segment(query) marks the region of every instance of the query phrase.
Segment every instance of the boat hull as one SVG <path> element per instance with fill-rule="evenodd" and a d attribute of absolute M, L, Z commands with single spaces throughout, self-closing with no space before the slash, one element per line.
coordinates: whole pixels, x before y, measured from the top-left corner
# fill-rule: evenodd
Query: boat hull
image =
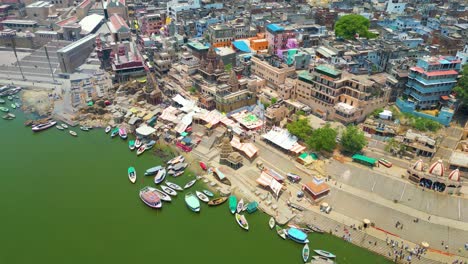
<path fill-rule="evenodd" d="M 194 212 L 200 212 L 200 203 L 197 197 L 192 193 L 187 193 L 185 197 L 185 201 L 189 209 Z"/>
<path fill-rule="evenodd" d="M 235 196 L 231 195 L 229 198 L 229 207 L 230 211 L 232 214 L 236 213 L 237 205 L 237 198 Z"/>

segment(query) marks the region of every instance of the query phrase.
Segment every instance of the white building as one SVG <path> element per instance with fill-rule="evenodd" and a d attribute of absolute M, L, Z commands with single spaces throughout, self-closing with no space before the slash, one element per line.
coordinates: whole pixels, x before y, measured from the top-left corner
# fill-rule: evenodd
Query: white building
<path fill-rule="evenodd" d="M 192 9 L 196 9 L 201 8 L 200 0 L 189 0 L 188 2 L 176 0 L 172 0 L 168 2 L 167 1 L 166 7 L 167 5 L 167 12 L 168 16 L 177 21 L 177 14 L 178 12 Z"/>
<path fill-rule="evenodd" d="M 465 44 L 464 49 L 462 51 L 458 51 L 456 55 L 457 58 L 461 60 L 461 64 L 462 66 L 466 64 L 467 62 L 468 64 L 468 44 Z"/>
<path fill-rule="evenodd" d="M 403 0 L 389 0 L 387 3 L 387 5 L 386 12 L 392 14 L 403 14 L 404 11 L 407 3 L 404 3 Z"/>

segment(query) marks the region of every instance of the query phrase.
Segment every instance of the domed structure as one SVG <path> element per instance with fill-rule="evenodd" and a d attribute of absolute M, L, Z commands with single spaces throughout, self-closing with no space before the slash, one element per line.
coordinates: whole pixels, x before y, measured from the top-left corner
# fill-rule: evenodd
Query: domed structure
<path fill-rule="evenodd" d="M 422 160 L 420 159 L 417 161 L 416 161 L 412 167 L 413 169 L 417 171 L 421 171 L 422 172 L 424 168 L 424 166 L 422 165 L 424 165 Z"/>
<path fill-rule="evenodd" d="M 460 180 L 460 173 L 459 169 L 456 169 L 454 170 L 449 174 L 448 179 L 454 181 L 459 182 Z"/>
<path fill-rule="evenodd" d="M 433 163 L 429 168 L 428 173 L 433 175 L 436 176 L 441 177 L 443 176 L 445 172 L 445 168 L 443 164 L 442 160 L 439 159 L 439 160 Z"/>

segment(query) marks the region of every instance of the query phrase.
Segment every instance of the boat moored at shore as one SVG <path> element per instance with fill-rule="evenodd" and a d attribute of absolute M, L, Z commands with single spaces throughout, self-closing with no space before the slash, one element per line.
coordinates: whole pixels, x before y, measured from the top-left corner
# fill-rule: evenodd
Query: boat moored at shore
<path fill-rule="evenodd" d="M 161 208 L 162 206 L 161 198 L 160 197 L 156 191 L 157 189 L 147 186 L 140 190 L 139 195 L 141 200 L 147 205 L 152 208 Z"/>
<path fill-rule="evenodd" d="M 189 209 L 193 211 L 194 212 L 200 212 L 200 203 L 198 199 L 193 193 L 190 192 L 185 195 L 185 201 Z"/>
<path fill-rule="evenodd" d="M 33 126 L 32 125 L 32 130 L 33 132 L 37 132 L 45 130 L 51 127 L 56 125 L 58 123 L 55 121 L 50 121 L 43 123 Z"/>

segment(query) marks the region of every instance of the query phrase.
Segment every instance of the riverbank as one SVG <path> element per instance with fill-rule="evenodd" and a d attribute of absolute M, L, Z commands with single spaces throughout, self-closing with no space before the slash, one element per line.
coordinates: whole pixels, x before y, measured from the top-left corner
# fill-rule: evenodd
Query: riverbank
<path fill-rule="evenodd" d="M 76 138 L 54 128 L 38 133 L 32 133 L 30 129 L 22 125 L 22 116 L 18 113 L 18 119 L 11 121 L 0 120 L 0 128 L 5 138 L 12 138 L 16 140 L 5 140 L 0 152 L 4 166 L 3 173 L 12 177 L 0 177 L 0 205 L 5 213 L 0 220 L 0 225 L 13 227 L 2 232 L 0 262 L 13 264 L 20 263 L 83 263 L 89 262 L 114 263 L 123 263 L 157 261 L 169 263 L 180 262 L 208 263 L 249 263 L 303 263 L 300 254 L 302 245 L 278 237 L 268 226 L 268 217 L 260 213 L 246 215 L 252 229 L 247 232 L 241 230 L 234 220 L 226 205 L 210 207 L 203 203 L 200 214 L 195 214 L 186 208 L 182 195 L 175 196 L 172 203 L 166 203 L 161 210 L 155 210 L 143 205 L 138 196 L 138 191 L 146 185 L 155 186 L 151 177 L 140 176 L 145 169 L 160 164 L 165 160 L 148 152 L 138 157 L 128 149 L 126 142 L 118 138 L 112 139 L 100 129 L 82 133 Z M 308 237 L 314 247 L 326 249 L 337 254 L 339 263 L 389 263 L 382 258 L 330 236 L 320 236 L 312 234 Z M 128 166 L 134 166 L 139 176 L 135 185 L 130 184 L 126 174 Z M 181 186 L 190 179 L 188 175 L 170 179 Z M 205 188 L 197 182 L 192 191 Z M 182 250 L 177 246 L 182 240 L 185 245 Z M 226 258 L 237 252 L 236 257 Z M 28 248 L 28 254 L 24 254 L 24 248 Z M 29 201 L 34 201 L 33 207 Z"/>

